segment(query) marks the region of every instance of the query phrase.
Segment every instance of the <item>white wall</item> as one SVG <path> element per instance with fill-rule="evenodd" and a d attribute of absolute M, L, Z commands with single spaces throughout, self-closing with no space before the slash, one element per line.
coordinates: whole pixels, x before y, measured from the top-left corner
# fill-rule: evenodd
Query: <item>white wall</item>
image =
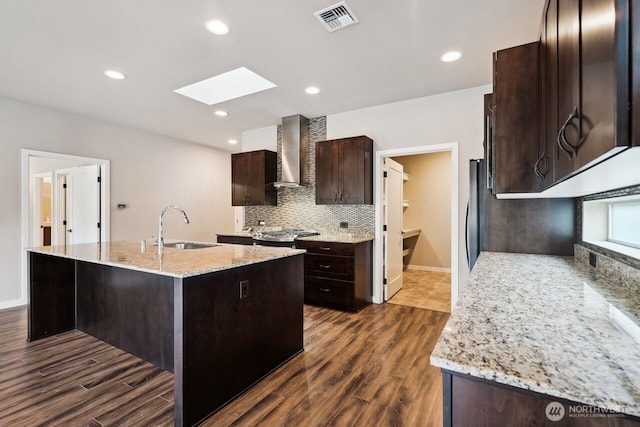
<path fill-rule="evenodd" d="M 483 157 L 483 95 L 492 91 L 491 85 L 487 85 L 428 97 L 420 98 L 327 116 L 327 139 L 331 139 L 365 134 L 373 139 L 375 151 L 458 142 L 459 180 L 458 214 L 459 246 L 458 263 L 459 293 L 463 289 L 468 277 L 468 270 L 465 251 L 464 215 L 469 193 L 469 159 Z"/>
<path fill-rule="evenodd" d="M 277 125 L 275 125 L 266 127 L 242 132 L 242 151 L 245 152 L 264 149 L 273 151 L 277 151 Z"/>
<path fill-rule="evenodd" d="M 231 203 L 230 153 L 212 148 L 95 120 L 72 114 L 0 98 L 0 138 L 3 154 L 0 160 L 0 176 L 3 182 L 3 202 L 0 206 L 0 233 L 2 240 L 0 247 L 0 269 L 3 273 L 0 285 L 0 307 L 15 305 L 21 301 L 21 209 L 20 178 L 21 152 L 22 148 L 111 160 L 111 240 L 137 240 L 157 235 L 157 217 L 162 207 L 174 203 L 185 209 L 192 221 L 187 227 L 181 222 L 178 214 L 166 213 L 165 238 L 215 241 L 215 233 L 234 231 L 234 215 Z M 126 203 L 128 208 L 121 211 L 114 209 L 118 203 Z"/>

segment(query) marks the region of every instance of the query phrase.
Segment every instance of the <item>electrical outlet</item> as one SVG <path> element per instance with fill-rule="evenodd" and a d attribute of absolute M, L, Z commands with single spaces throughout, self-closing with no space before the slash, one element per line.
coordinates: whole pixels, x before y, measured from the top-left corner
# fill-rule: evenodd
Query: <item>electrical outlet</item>
<path fill-rule="evenodd" d="M 247 280 L 242 280 L 244 281 L 240 281 L 239 286 L 240 284 L 240 299 L 243 299 L 248 297 L 248 291 L 249 281 Z"/>
<path fill-rule="evenodd" d="M 589 252 L 589 263 L 592 267 L 596 267 L 597 263 L 597 258 L 595 253 L 591 252 Z"/>
<path fill-rule="evenodd" d="M 346 221 L 342 221 L 344 222 L 340 222 L 340 228 L 344 229 L 348 228 L 348 222 Z"/>
<path fill-rule="evenodd" d="M 258 225 L 260 226 L 264 226 L 266 225 L 266 221 L 264 220 L 258 220 Z"/>

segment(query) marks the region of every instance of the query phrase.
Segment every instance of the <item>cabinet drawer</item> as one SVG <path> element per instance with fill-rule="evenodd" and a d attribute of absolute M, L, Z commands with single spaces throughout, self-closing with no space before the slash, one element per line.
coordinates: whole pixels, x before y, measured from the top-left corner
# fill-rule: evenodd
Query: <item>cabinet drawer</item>
<path fill-rule="evenodd" d="M 344 280 L 354 280 L 354 258 L 348 257 L 320 255 L 306 253 L 304 260 L 304 265 L 305 275 L 309 275 L 330 278 L 336 278 Z"/>
<path fill-rule="evenodd" d="M 347 243 L 326 242 L 316 241 L 309 241 L 300 240 L 296 241 L 296 248 L 306 249 L 309 254 L 322 254 L 327 255 L 350 256 L 354 256 L 354 248 L 353 244 Z"/>
<path fill-rule="evenodd" d="M 328 305 L 346 308 L 353 308 L 354 304 L 354 286 L 353 282 L 349 282 L 315 277 L 311 276 L 305 276 L 305 302 L 310 303 L 315 303 L 323 305 Z"/>
<path fill-rule="evenodd" d="M 248 245 L 253 245 L 253 240 L 251 236 L 239 236 L 221 235 L 217 235 L 217 243 L 237 244 Z"/>

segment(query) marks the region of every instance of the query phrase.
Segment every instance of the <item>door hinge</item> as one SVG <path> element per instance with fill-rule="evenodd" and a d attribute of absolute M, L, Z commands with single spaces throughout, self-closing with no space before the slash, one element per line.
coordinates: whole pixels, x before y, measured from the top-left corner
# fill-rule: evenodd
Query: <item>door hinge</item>
<path fill-rule="evenodd" d="M 97 228 L 101 229 L 99 228 L 101 228 L 101 224 L 99 221 L 97 224 Z"/>
<path fill-rule="evenodd" d="M 387 225 L 383 225 L 383 231 L 385 231 L 386 233 L 387 229 Z"/>
<path fill-rule="evenodd" d="M 383 280 L 383 284 L 386 285 L 387 285 L 387 278 L 384 278 Z"/>
<path fill-rule="evenodd" d="M 65 220 L 63 220 L 63 225 L 67 226 L 65 225 L 67 225 L 67 221 Z"/>
<path fill-rule="evenodd" d="M 67 185 L 65 182 L 63 185 L 63 189 L 67 189 Z"/>
<path fill-rule="evenodd" d="M 97 182 L 100 183 L 101 183 L 101 178 L 99 175 L 97 178 Z"/>
<path fill-rule="evenodd" d="M 383 172 L 383 177 L 386 178 L 388 177 L 388 172 L 386 171 Z"/>

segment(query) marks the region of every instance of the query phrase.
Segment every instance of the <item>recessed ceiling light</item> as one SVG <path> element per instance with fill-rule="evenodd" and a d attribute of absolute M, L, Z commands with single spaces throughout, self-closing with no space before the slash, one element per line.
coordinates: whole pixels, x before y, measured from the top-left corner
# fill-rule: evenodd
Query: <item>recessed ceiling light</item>
<path fill-rule="evenodd" d="M 308 94 L 314 95 L 319 93 L 320 92 L 319 88 L 318 88 L 314 86 L 310 86 L 305 89 L 305 92 Z"/>
<path fill-rule="evenodd" d="M 235 143 L 236 145 L 238 141 L 235 139 L 230 139 L 229 138 L 228 143 L 234 145 Z"/>
<path fill-rule="evenodd" d="M 275 87 L 276 85 L 250 70 L 245 67 L 241 67 L 236 69 L 195 83 L 175 90 L 175 92 L 193 99 L 208 105 L 212 105 L 258 92 Z"/>
<path fill-rule="evenodd" d="M 112 70 L 106 70 L 104 73 L 107 77 L 118 80 L 121 80 L 126 79 L 126 76 L 122 73 L 118 71 Z"/>
<path fill-rule="evenodd" d="M 442 55 L 440 59 L 444 62 L 452 62 L 457 60 L 461 58 L 462 54 L 458 51 L 451 51 Z"/>
<path fill-rule="evenodd" d="M 224 22 L 217 20 L 211 20 L 206 22 L 206 26 L 207 30 L 214 34 L 219 35 L 225 35 L 229 33 L 229 27 Z"/>
<path fill-rule="evenodd" d="M 224 117 L 225 117 L 229 114 L 225 111 L 221 110 L 216 110 L 215 113 L 217 116 Z"/>

